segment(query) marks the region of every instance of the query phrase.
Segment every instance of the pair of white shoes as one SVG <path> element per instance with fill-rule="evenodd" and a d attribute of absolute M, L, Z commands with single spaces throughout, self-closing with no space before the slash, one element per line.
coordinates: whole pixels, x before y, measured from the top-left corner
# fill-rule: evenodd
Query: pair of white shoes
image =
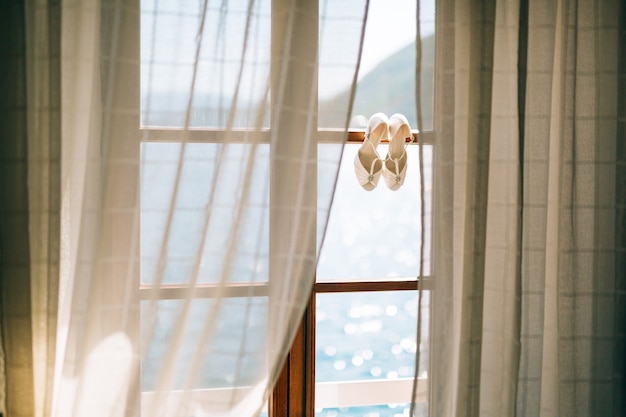
<path fill-rule="evenodd" d="M 413 139 L 410 127 L 405 116 L 401 114 L 395 114 L 388 118 L 384 113 L 376 113 L 369 119 L 363 144 L 358 151 L 354 161 L 355 171 L 358 182 L 365 190 L 370 191 L 376 187 L 382 174 L 388 188 L 394 191 L 399 189 L 403 184 L 406 176 L 407 166 L 407 156 L 405 143 L 407 138 Z M 389 139 L 388 153 L 385 159 L 381 159 L 376 149 L 382 139 Z"/>

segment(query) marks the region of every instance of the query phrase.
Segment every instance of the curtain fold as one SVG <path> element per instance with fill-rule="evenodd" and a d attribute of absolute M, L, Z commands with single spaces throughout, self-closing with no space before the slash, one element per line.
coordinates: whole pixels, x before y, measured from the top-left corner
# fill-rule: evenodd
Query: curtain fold
<path fill-rule="evenodd" d="M 20 2 L 10 1 L 0 4 L 0 25 L 3 29 L 0 38 L 0 132 L 0 166 L 2 170 L 0 176 L 0 318 L 1 322 L 0 377 L 0 412 L 5 414 L 29 416 L 35 414 L 33 375 L 35 363 L 41 364 L 40 360 L 35 361 L 33 346 L 33 329 L 30 317 L 32 309 L 30 276 L 31 272 L 29 251 L 32 246 L 29 237 L 29 190 L 28 186 L 29 168 L 27 96 L 27 41 L 25 25 L 24 4 Z M 37 350 L 38 355 L 43 351 Z"/>
<path fill-rule="evenodd" d="M 25 257 L 24 289 L 15 287 L 17 275 L 3 263 L 3 301 L 23 295 L 29 299 L 23 319 L 14 323 L 3 318 L 3 339 L 9 337 L 8 374 L 17 392 L 9 388 L 9 415 L 64 416 L 198 415 L 251 416 L 262 412 L 308 300 L 346 132 L 338 137 L 336 151 L 317 157 L 317 66 L 338 70 L 337 85 L 353 91 L 358 66 L 365 2 L 358 2 L 351 8 L 336 8 L 305 1 L 273 0 L 218 2 L 67 0 L 14 5 L 27 21 L 16 26 L 15 34 L 26 33 L 24 82 L 15 91 L 25 95 L 28 159 L 16 152 L 15 174 L 27 168 L 29 177 L 6 195 L 27 204 L 16 212 L 27 216 L 28 236 L 20 239 Z M 318 39 L 331 36 L 343 27 L 343 36 L 319 64 Z M 349 123 L 349 106 L 333 108 L 331 118 Z M 16 360 L 14 346 L 20 346 L 33 363 Z M 21 233 L 14 226 L 3 237 L 3 244 Z M 3 205 L 3 220 L 11 221 L 10 208 Z M 317 169 L 327 170 L 318 181 Z"/>
<path fill-rule="evenodd" d="M 624 69 L 618 58 L 623 55 L 623 6 L 620 2 L 564 1 L 555 2 L 525 1 L 438 2 L 437 113 L 437 150 L 435 160 L 435 288 L 433 292 L 431 378 L 431 414 L 464 416 L 547 415 L 622 415 L 624 388 L 623 302 L 619 237 L 626 233 L 618 214 L 624 187 L 619 182 L 621 166 L 614 153 L 625 143 L 617 112 L 624 106 L 617 94 Z"/>
<path fill-rule="evenodd" d="M 52 399 L 56 341 L 60 257 L 61 157 L 61 91 L 59 87 L 61 79 L 61 67 L 60 54 L 61 36 L 60 3 L 26 2 L 25 8 L 27 99 L 29 237 L 30 245 L 31 317 L 34 324 L 32 329 L 33 345 L 34 416 L 49 415 Z"/>

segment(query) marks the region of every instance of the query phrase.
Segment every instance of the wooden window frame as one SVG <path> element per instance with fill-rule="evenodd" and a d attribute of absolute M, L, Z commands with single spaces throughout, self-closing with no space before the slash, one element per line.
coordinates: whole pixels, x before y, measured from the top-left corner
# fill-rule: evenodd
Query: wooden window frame
<path fill-rule="evenodd" d="M 356 292 L 387 291 L 416 291 L 420 289 L 419 280 L 415 279 L 384 281 L 353 281 L 331 282 L 316 282 L 313 286 L 309 302 L 302 321 L 274 388 L 269 404 L 269 417 L 294 417 L 298 416 L 313 417 L 315 406 L 315 362 L 316 328 L 315 324 L 316 298 L 318 294 Z"/>

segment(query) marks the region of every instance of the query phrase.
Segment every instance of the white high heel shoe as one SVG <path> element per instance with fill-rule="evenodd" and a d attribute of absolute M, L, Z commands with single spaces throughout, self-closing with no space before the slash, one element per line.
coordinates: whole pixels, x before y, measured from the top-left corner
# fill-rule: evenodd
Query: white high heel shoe
<path fill-rule="evenodd" d="M 406 138 L 412 139 L 411 129 L 405 116 L 401 114 L 394 114 L 389 119 L 389 127 L 390 141 L 387 155 L 384 161 L 383 174 L 387 187 L 391 190 L 396 191 L 402 186 L 406 177 L 407 167 Z"/>
<path fill-rule="evenodd" d="M 354 164 L 356 177 L 358 182 L 365 190 L 370 191 L 376 187 L 383 171 L 383 163 L 376 149 L 381 140 L 388 137 L 389 133 L 389 121 L 386 115 L 382 113 L 376 113 L 370 117 L 365 135 L 365 138 L 355 157 Z"/>

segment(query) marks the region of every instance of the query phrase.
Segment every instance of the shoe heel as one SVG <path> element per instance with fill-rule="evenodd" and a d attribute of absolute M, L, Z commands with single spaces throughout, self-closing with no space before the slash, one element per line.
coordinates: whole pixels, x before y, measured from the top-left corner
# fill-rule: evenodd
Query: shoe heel
<path fill-rule="evenodd" d="M 404 183 L 406 177 L 407 167 L 406 138 L 412 138 L 410 126 L 405 116 L 401 114 L 394 114 L 389 119 L 389 129 L 390 141 L 387 155 L 384 161 L 383 168 L 383 177 L 388 188 L 393 191 L 398 190 Z"/>

